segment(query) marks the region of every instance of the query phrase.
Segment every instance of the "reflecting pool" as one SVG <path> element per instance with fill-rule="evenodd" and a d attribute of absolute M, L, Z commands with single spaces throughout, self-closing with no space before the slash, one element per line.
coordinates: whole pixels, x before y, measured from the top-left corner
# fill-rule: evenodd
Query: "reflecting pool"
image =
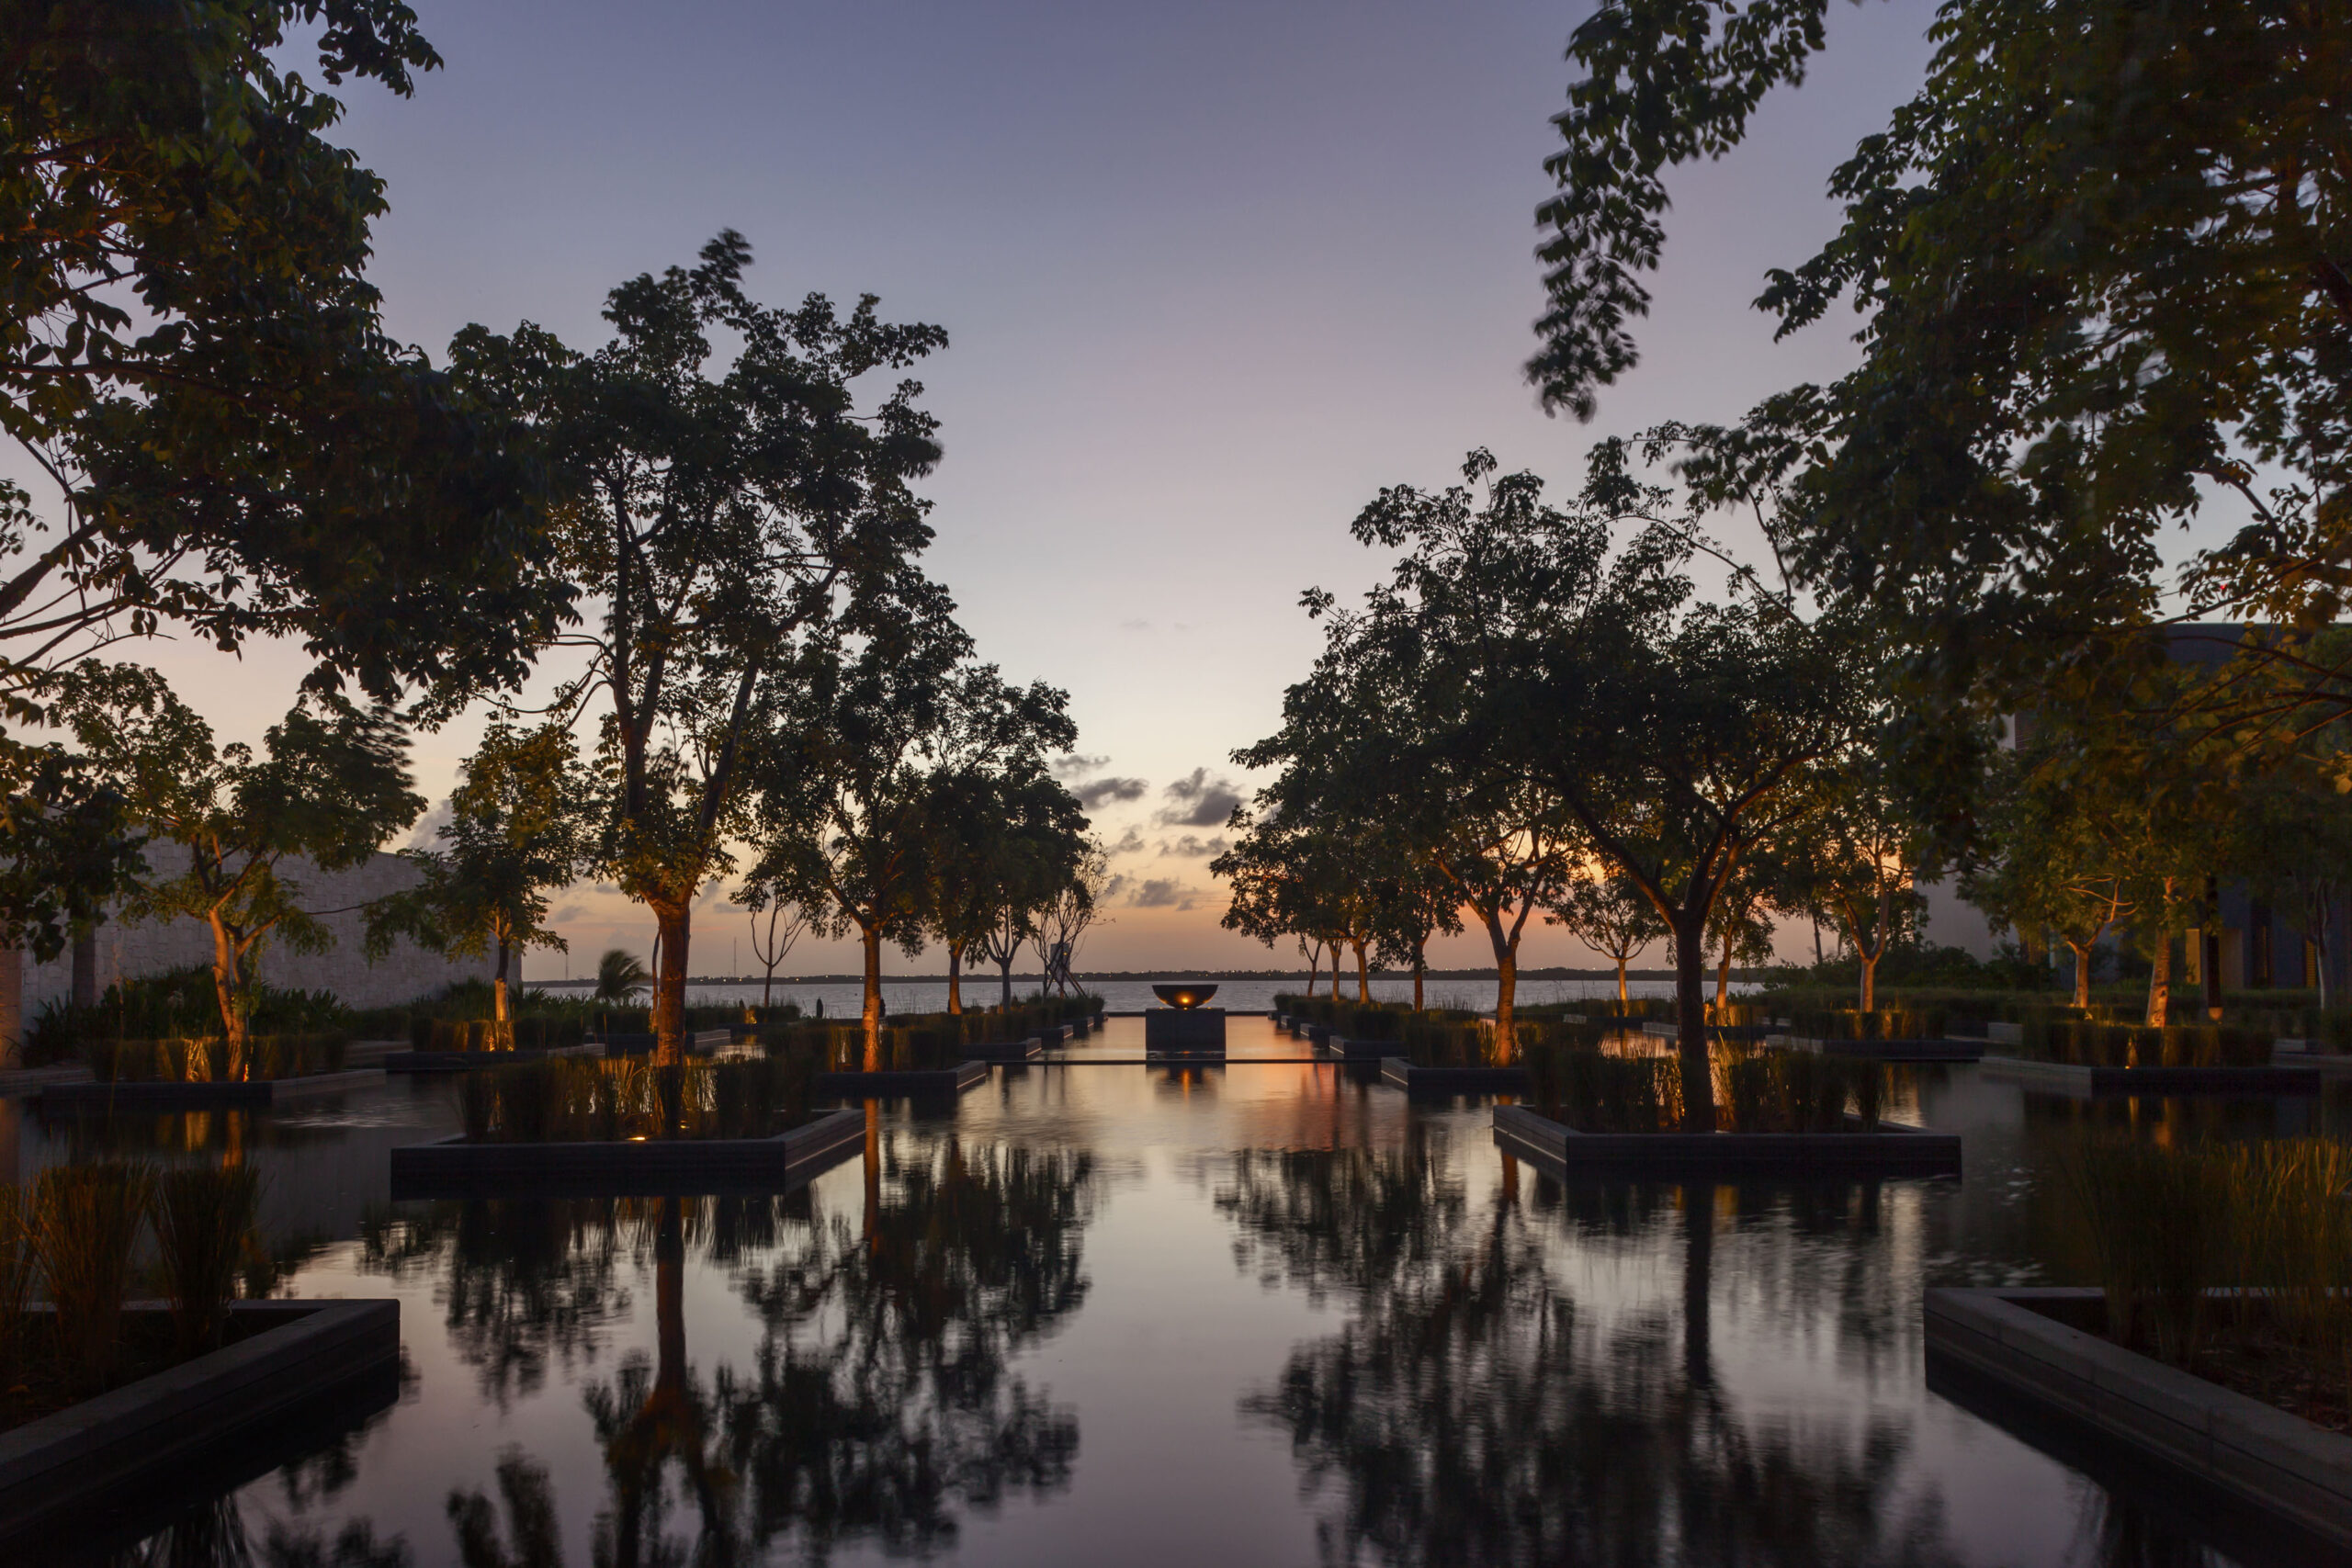
<path fill-rule="evenodd" d="M 79 1156 L 249 1160 L 266 1170 L 266 1277 L 282 1294 L 398 1297 L 406 1354 L 398 1391 L 214 1495 L 164 1500 L 88 1562 L 373 1565 L 860 1562 L 911 1557 L 978 1563 L 2254 1564 L 2282 1561 L 2254 1523 L 2214 1514 L 2111 1461 L 2008 1423 L 1970 1392 L 1927 1385 L 1919 1298 L 1928 1284 L 2081 1280 L 2086 1249 L 2052 1173 L 2056 1151 L 2085 1124 L 2134 1127 L 2152 1138 L 2261 1137 L 2329 1125 L 2333 1100 L 2077 1102 L 2025 1094 L 1962 1066 L 1904 1069 L 1903 1105 L 1967 1139 L 1961 1180 L 1720 1185 L 1562 1184 L 1496 1150 L 1484 1101 L 1419 1100 L 1306 1054 L 1258 1018 L 1232 1018 L 1227 1066 L 1178 1070 L 1142 1066 L 1140 1023 L 1120 1019 L 1058 1064 L 1001 1071 L 956 1103 L 876 1105 L 863 1145 L 792 1192 L 669 1198 L 394 1201 L 386 1152 L 456 1130 L 453 1088 L 422 1079 L 275 1113 L 65 1120 L 0 1104 L 0 1176 Z"/>

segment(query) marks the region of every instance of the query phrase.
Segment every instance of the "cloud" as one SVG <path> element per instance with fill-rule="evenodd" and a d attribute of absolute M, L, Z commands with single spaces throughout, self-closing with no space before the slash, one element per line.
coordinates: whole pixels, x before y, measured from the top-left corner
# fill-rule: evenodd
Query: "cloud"
<path fill-rule="evenodd" d="M 1188 778 L 1179 780 L 1166 786 L 1163 793 L 1171 804 L 1155 815 L 1156 825 L 1173 827 L 1221 827 L 1242 800 L 1237 786 L 1224 778 L 1210 780 L 1204 768 L 1196 768 Z"/>
<path fill-rule="evenodd" d="M 1229 847 L 1227 840 L 1221 836 L 1204 840 L 1196 835 L 1187 833 L 1172 841 L 1161 840 L 1159 846 L 1159 854 L 1163 857 L 1205 858 L 1224 854 Z"/>
<path fill-rule="evenodd" d="M 1136 618 L 1125 620 L 1120 623 L 1120 629 L 1132 632 L 1149 632 L 1152 628 L 1152 623 L 1147 619 Z"/>
<path fill-rule="evenodd" d="M 1174 879 L 1149 879 L 1142 882 L 1129 903 L 1137 908 L 1172 908 L 1180 911 L 1189 910 L 1193 906 L 1193 891 Z"/>
<path fill-rule="evenodd" d="M 1117 854 L 1139 852 L 1145 848 L 1145 840 L 1137 829 L 1131 824 L 1119 840 L 1109 847 L 1108 852 Z"/>
<path fill-rule="evenodd" d="M 1073 786 L 1072 793 L 1089 810 L 1098 809 L 1106 803 L 1133 801 L 1141 798 L 1148 789 L 1148 781 L 1140 778 L 1125 778 L 1111 776 Z"/>
<path fill-rule="evenodd" d="M 1123 874 L 1114 874 L 1107 878 L 1101 897 L 1101 903 L 1107 904 L 1113 902 L 1132 885 L 1132 879 Z"/>
<path fill-rule="evenodd" d="M 446 798 L 429 809 L 416 824 L 405 847 L 412 850 L 435 848 L 441 829 L 453 822 L 454 815 L 451 801 Z"/>
<path fill-rule="evenodd" d="M 588 913 L 587 907 L 580 903 L 573 902 L 566 904 L 555 910 L 550 919 L 556 923 L 568 923 L 579 919 Z"/>
<path fill-rule="evenodd" d="M 1089 756 L 1074 753 L 1055 760 L 1051 765 L 1052 771 L 1057 777 L 1067 780 L 1078 778 L 1100 769 L 1110 760 L 1107 756 Z"/>

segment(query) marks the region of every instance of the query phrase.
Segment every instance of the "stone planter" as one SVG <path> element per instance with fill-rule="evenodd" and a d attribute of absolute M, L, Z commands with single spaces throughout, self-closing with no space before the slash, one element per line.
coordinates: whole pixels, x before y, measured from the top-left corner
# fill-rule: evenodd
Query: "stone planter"
<path fill-rule="evenodd" d="M 1409 1092 L 1476 1093 L 1523 1093 L 1529 1086 L 1525 1068 L 1514 1066 L 1423 1066 L 1414 1065 L 1400 1055 L 1379 1057 L 1381 1081 Z"/>
<path fill-rule="evenodd" d="M 990 1064 L 984 1060 L 966 1060 L 954 1068 L 896 1070 L 871 1072 L 847 1071 L 817 1073 L 811 1084 L 814 1093 L 853 1099 L 901 1097 L 914 1095 L 956 1095 L 986 1080 Z"/>
<path fill-rule="evenodd" d="M 1647 1175 L 1670 1180 L 1685 1174 L 1744 1173 L 1747 1174 L 1933 1176 L 1961 1173 L 1961 1138 L 1883 1122 L 1877 1131 L 1863 1131 L 1854 1118 L 1847 1118 L 1851 1130 L 1838 1133 L 1583 1134 L 1520 1106 L 1497 1106 L 1492 1113 L 1496 1142 L 1509 1152 L 1532 1157 L 1564 1172 Z"/>
<path fill-rule="evenodd" d="M 1985 1077 L 2075 1098 L 2120 1096 L 2262 1095 L 2316 1095 L 2321 1091 L 2322 1073 L 2312 1066 L 2108 1067 L 2038 1061 L 1989 1054 L 1982 1059 Z"/>
<path fill-rule="evenodd" d="M 784 1190 L 827 1167 L 831 1157 L 863 1141 L 865 1119 L 862 1110 L 827 1111 L 803 1126 L 770 1138 L 538 1143 L 470 1143 L 460 1137 L 390 1150 L 391 1195 L 395 1200 L 464 1197 L 597 1195 L 637 1196 Z"/>
<path fill-rule="evenodd" d="M 225 1107 L 264 1107 L 379 1085 L 385 1080 L 384 1069 L 372 1067 L 294 1077 L 243 1081 L 114 1082 L 79 1081 L 50 1084 L 40 1090 L 39 1098 L 43 1110 L 61 1108 L 166 1111 L 179 1109 Z"/>

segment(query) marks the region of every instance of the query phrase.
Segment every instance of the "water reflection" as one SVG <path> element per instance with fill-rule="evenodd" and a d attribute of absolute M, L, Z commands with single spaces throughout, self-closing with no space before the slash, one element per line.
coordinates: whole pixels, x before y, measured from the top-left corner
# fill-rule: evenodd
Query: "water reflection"
<path fill-rule="evenodd" d="M 1679 1321 L 1659 1306 L 1623 1314 L 1587 1314 L 1554 1276 L 1553 1225 L 1530 1218 L 1509 1180 L 1486 1203 L 1471 1205 L 1429 1159 L 1411 1150 L 1240 1158 L 1225 1206 L 1240 1228 L 1244 1258 L 1278 1267 L 1302 1288 L 1355 1292 L 1346 1328 L 1295 1349 L 1276 1382 L 1244 1397 L 1243 1413 L 1287 1433 L 1306 1489 L 1325 1503 L 1317 1533 L 1325 1562 L 1432 1564 L 1556 1562 L 1939 1564 L 1959 1561 L 1943 1537 L 1939 1495 L 1909 1475 L 1900 1423 L 1873 1416 L 1860 1425 L 1750 1420 L 1715 1386 L 1711 1334 L 1715 1208 L 1713 1188 L 1681 1190 Z"/>

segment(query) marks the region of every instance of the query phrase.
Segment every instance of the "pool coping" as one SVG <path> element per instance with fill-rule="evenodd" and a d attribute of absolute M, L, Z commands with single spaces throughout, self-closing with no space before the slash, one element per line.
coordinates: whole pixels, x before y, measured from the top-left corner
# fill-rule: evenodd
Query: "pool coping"
<path fill-rule="evenodd" d="M 1962 1168 L 1960 1134 L 1935 1133 L 1900 1123 L 1882 1122 L 1877 1132 L 1782 1134 L 1583 1134 L 1521 1106 L 1498 1106 L 1492 1114 L 1494 1138 L 1510 1153 L 1531 1155 L 1566 1170 L 1657 1171 L 1743 1171 L 1793 1175 L 1871 1173 L 1894 1176 L 1958 1176 Z"/>
<path fill-rule="evenodd" d="M 953 1068 L 876 1071 L 831 1071 L 815 1074 L 811 1091 L 848 1098 L 893 1098 L 915 1095 L 956 1095 L 985 1080 L 993 1063 L 984 1060 L 967 1060 Z"/>
<path fill-rule="evenodd" d="M 1913 1063 L 1965 1063 L 1981 1061 L 1987 1043 L 1981 1037 L 1916 1037 L 1879 1040 L 1852 1040 L 1777 1033 L 1765 1036 L 1764 1044 L 1831 1055 L 1897 1064 Z"/>
<path fill-rule="evenodd" d="M 424 1051 L 407 1050 L 387 1053 L 380 1063 L 385 1072 L 423 1074 L 481 1071 L 558 1058 L 585 1057 L 602 1058 L 602 1046 L 585 1043 L 576 1045 L 540 1049 L 479 1051 Z"/>
<path fill-rule="evenodd" d="M 51 1083 L 40 1089 L 38 1097 L 42 1106 L 94 1107 L 139 1110 L 276 1105 L 280 1102 L 367 1088 L 383 1083 L 386 1074 L 381 1067 L 361 1067 L 329 1073 L 273 1079 L 175 1081 L 80 1081 Z"/>
<path fill-rule="evenodd" d="M 1930 1288 L 1924 1294 L 1926 1351 L 1985 1376 L 1999 1388 L 2245 1502 L 2272 1512 L 2340 1547 L 2352 1547 L 2352 1438 L 2127 1348 L 2023 1303 L 2103 1305 L 2103 1292 L 2094 1289 L 2038 1287 L 1997 1289 Z"/>
<path fill-rule="evenodd" d="M 2315 1095 L 2321 1090 L 2322 1074 L 2317 1067 L 2305 1066 L 2109 1067 L 2049 1062 L 1987 1053 L 1980 1064 L 1986 1077 L 2074 1097 L 2258 1094 Z"/>
<path fill-rule="evenodd" d="M 390 1176 L 394 1200 L 454 1196 L 535 1196 L 573 1191 L 593 1186 L 599 1193 L 654 1195 L 693 1190 L 679 1184 L 698 1181 L 771 1186 L 789 1180 L 864 1136 L 865 1116 L 861 1109 L 846 1108 L 821 1113 L 805 1125 L 768 1138 L 471 1144 L 460 1134 L 430 1143 L 396 1146 L 390 1151 Z"/>
<path fill-rule="evenodd" d="M 162 1472 L 171 1481 L 185 1464 L 241 1436 L 277 1427 L 296 1408 L 333 1398 L 360 1380 L 398 1368 L 401 1348 L 399 1303 L 391 1299 L 236 1302 L 232 1315 L 284 1317 L 288 1322 L 0 1435 L 0 1542 L 22 1536 L 62 1515 L 77 1512 Z M 125 1312 L 169 1312 L 163 1303 L 127 1303 Z"/>

